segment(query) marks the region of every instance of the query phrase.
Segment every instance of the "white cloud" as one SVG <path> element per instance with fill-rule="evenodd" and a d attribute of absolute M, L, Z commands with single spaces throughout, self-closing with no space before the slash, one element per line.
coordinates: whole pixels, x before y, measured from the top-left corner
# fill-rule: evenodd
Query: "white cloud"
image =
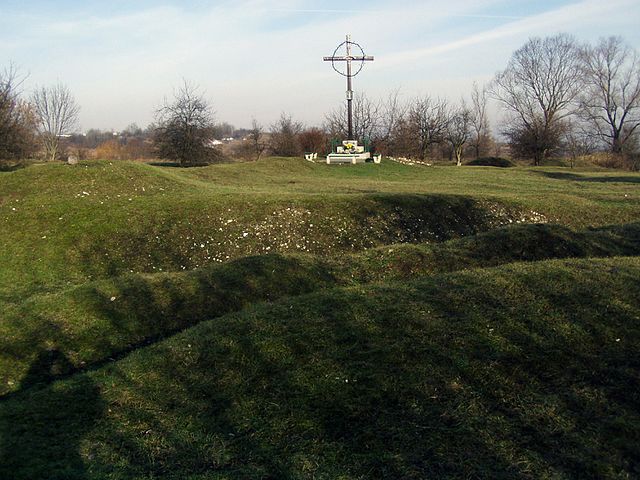
<path fill-rule="evenodd" d="M 610 15 L 612 11 L 625 12 L 625 9 L 636 5 L 635 0 L 611 0 L 604 2 L 597 0 L 586 0 L 581 2 L 569 5 L 537 15 L 525 18 L 462 38 L 437 45 L 403 52 L 397 52 L 380 68 L 393 67 L 413 62 L 426 57 L 439 55 L 489 42 L 511 37 L 519 37 L 540 36 L 558 31 L 572 31 L 577 27 L 581 28 L 588 22 L 601 24 L 604 15 Z"/>

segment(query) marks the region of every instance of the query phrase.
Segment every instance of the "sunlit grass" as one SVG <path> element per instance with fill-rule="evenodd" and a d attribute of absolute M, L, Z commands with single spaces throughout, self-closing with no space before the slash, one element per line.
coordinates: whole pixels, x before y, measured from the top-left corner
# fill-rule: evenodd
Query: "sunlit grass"
<path fill-rule="evenodd" d="M 275 158 L 248 164 L 220 165 L 189 169 L 168 168 L 128 162 L 91 162 L 74 167 L 63 165 L 37 165 L 21 170 L 0 173 L 0 285 L 0 299 L 20 298 L 34 291 L 47 291 L 90 280 L 128 273 L 189 270 L 253 254 L 304 252 L 326 254 L 357 251 L 390 243 L 440 241 L 523 220 L 527 222 L 545 221 L 575 227 L 623 223 L 640 220 L 640 175 L 616 172 L 543 169 L 472 167 L 410 167 L 388 162 L 381 165 L 331 166 L 310 163 L 303 160 Z"/>

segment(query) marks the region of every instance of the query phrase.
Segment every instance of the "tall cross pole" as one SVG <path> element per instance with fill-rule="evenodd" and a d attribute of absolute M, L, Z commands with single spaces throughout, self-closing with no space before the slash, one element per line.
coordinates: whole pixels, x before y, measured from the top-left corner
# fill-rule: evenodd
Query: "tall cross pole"
<path fill-rule="evenodd" d="M 365 54 L 353 56 L 352 51 L 352 47 L 353 43 L 350 35 L 346 35 L 346 41 L 342 44 L 346 46 L 346 56 L 337 56 L 336 54 L 340 46 L 336 50 L 333 56 L 327 56 L 323 57 L 323 61 L 331 61 L 332 65 L 336 62 L 346 62 L 346 75 L 336 69 L 338 72 L 347 77 L 347 90 L 346 94 L 347 104 L 348 126 L 348 140 L 354 140 L 353 129 L 353 113 L 352 102 L 353 98 L 352 79 L 359 71 L 353 74 L 352 69 L 352 62 L 355 61 L 363 62 L 368 61 L 373 61 L 375 57 L 364 55 Z M 356 43 L 356 45 L 362 50 Z"/>

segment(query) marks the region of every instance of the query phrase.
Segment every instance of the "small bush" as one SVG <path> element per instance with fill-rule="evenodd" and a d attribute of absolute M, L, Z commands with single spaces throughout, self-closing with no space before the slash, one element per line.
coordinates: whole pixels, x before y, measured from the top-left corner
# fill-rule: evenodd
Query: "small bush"
<path fill-rule="evenodd" d="M 631 171 L 636 171 L 640 170 L 640 153 L 632 153 L 624 155 L 624 167 Z"/>
<path fill-rule="evenodd" d="M 601 152 L 592 156 L 594 165 L 604 168 L 615 169 L 621 169 L 624 167 L 623 163 L 623 159 L 621 155 L 615 155 L 611 153 L 605 152 Z"/>
<path fill-rule="evenodd" d="M 95 157 L 100 159 L 113 160 L 124 160 L 127 158 L 124 147 L 118 140 L 112 139 L 100 144 L 95 150 Z"/>
<path fill-rule="evenodd" d="M 499 157 L 484 157 L 469 161 L 466 165 L 471 166 L 488 166 L 505 168 L 509 167 L 513 167 L 516 165 L 510 160 L 505 158 Z"/>

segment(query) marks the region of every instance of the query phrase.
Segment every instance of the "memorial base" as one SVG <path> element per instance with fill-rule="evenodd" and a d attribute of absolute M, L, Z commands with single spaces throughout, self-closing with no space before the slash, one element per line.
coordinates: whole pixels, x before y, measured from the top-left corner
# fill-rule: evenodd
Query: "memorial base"
<path fill-rule="evenodd" d="M 371 157 L 370 152 L 363 152 L 361 153 L 332 153 L 326 156 L 326 160 L 327 164 L 355 164 L 366 163 Z"/>

